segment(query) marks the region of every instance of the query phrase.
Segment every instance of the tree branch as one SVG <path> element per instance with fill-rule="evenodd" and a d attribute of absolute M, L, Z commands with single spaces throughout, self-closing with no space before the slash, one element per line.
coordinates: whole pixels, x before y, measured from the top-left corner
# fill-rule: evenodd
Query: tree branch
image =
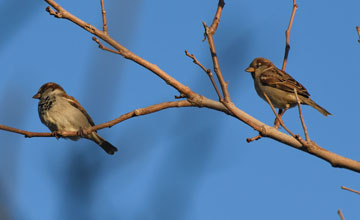
<path fill-rule="evenodd" d="M 182 84 L 155 65 L 139 57 L 117 42 L 104 32 L 99 30 L 68 12 L 52 0 L 44 0 L 56 10 L 56 11 L 47 6 L 48 13 L 58 18 L 63 18 L 71 21 L 97 37 L 103 40 L 116 50 L 125 58 L 130 60 L 148 69 L 170 85 L 186 96 L 186 100 L 171 102 L 173 104 L 166 104 L 172 107 L 178 107 L 179 104 L 182 107 L 189 106 L 204 107 L 223 112 L 236 118 L 258 131 L 263 137 L 268 137 L 297 149 L 311 154 L 328 162 L 334 167 L 345 168 L 356 172 L 360 172 L 360 162 L 338 155 L 320 147 L 314 142 L 310 141 L 306 142 L 299 137 L 297 138 L 288 135 L 276 129 L 261 122 L 238 108 L 230 101 L 230 97 L 227 89 L 227 85 L 223 79 L 219 68 L 212 36 L 217 27 L 224 4 L 224 0 L 219 0 L 218 9 L 213 23 L 210 28 L 206 26 L 206 36 L 210 39 L 209 44 L 215 66 L 214 70 L 218 77 L 223 93 L 225 101 L 219 102 L 209 99 L 194 92 L 189 88 Z M 165 107 L 157 108 L 149 108 L 145 111 L 135 110 L 129 113 L 123 115 L 106 125 L 106 123 L 92 127 L 87 132 L 102 128 L 111 126 L 117 123 L 136 116 L 147 114 L 165 109 Z M 29 136 L 40 133 L 27 133 L 19 129 L 9 129 L 9 127 L 1 125 L 0 129 L 10 131 Z M 54 134 L 47 133 L 49 136 Z"/>
<path fill-rule="evenodd" d="M 341 210 L 339 208 L 338 212 L 338 216 L 339 215 L 341 220 L 345 220 L 344 216 L 343 215 Z"/>
<path fill-rule="evenodd" d="M 355 190 L 344 186 L 341 186 L 341 189 L 350 191 L 355 193 L 360 194 L 360 191 Z"/>
<path fill-rule="evenodd" d="M 304 141 L 300 138 L 295 138 L 289 135 L 283 133 L 279 131 L 273 127 L 267 125 L 261 122 L 244 112 L 238 108 L 232 103 L 228 103 L 224 102 L 223 104 L 233 113 L 235 117 L 253 128 L 259 132 L 263 137 L 269 137 L 284 144 L 288 145 L 299 150 L 306 152 L 324 160 L 330 163 L 334 167 L 342 168 L 346 168 L 360 173 L 360 162 L 341 156 L 322 148 L 312 141 L 308 143 Z"/>
<path fill-rule="evenodd" d="M 298 109 L 299 113 L 299 115 L 301 122 L 304 132 L 304 133 L 306 140 L 306 141 L 310 141 L 310 139 L 308 135 L 307 128 L 304 121 L 301 108 L 301 104 L 298 96 L 296 88 L 294 88 L 294 92 L 297 100 Z"/>
<path fill-rule="evenodd" d="M 185 50 L 185 52 L 186 56 L 191 57 L 189 58 L 193 59 L 193 63 L 194 63 L 199 66 L 202 70 L 204 70 L 209 77 L 214 88 L 215 89 L 219 99 L 220 101 L 222 98 L 222 97 L 215 81 L 213 77 L 213 74 L 210 69 L 206 69 L 196 58 L 193 54 L 189 54 L 187 50 Z"/>
<path fill-rule="evenodd" d="M 170 108 L 189 107 L 196 107 L 194 104 L 186 100 L 182 100 L 178 101 L 166 102 L 149 106 L 144 108 L 137 109 L 122 115 L 115 119 L 92 127 L 81 132 L 85 135 L 94 131 L 109 127 L 109 128 L 119 123 L 137 116 L 140 116 L 149 114 Z M 58 136 L 67 137 L 79 136 L 79 132 L 54 132 L 56 133 L 50 132 L 32 132 L 6 126 L 0 124 L 0 130 L 10 131 L 11 132 L 26 135 L 24 136 L 29 138 L 34 137 L 54 137 Z"/>
<path fill-rule="evenodd" d="M 267 101 L 271 107 L 272 110 L 275 115 L 277 120 L 278 120 L 280 124 L 291 136 L 295 137 L 295 136 L 285 125 L 282 119 L 277 113 L 270 99 L 264 91 L 263 94 Z"/>
<path fill-rule="evenodd" d="M 107 34 L 108 34 L 107 21 L 105 8 L 104 4 L 104 0 L 100 0 L 101 7 L 102 11 L 101 9 L 102 14 L 103 26 L 103 32 Z"/>
<path fill-rule="evenodd" d="M 100 40 L 95 37 L 91 37 L 93 38 L 91 39 L 97 43 L 99 48 L 106 51 L 117 54 L 121 54 L 120 52 L 112 49 L 108 48 L 101 43 Z"/>
<path fill-rule="evenodd" d="M 288 28 L 287 29 L 285 32 L 286 38 L 286 44 L 284 58 L 282 68 L 283 71 L 285 71 L 286 66 L 287 62 L 288 54 L 290 50 L 290 34 L 294 18 L 296 11 L 298 7 L 296 0 L 293 0 L 293 7 L 291 16 Z"/>
<path fill-rule="evenodd" d="M 158 76 L 181 93 L 185 94 L 188 97 L 192 97 L 196 95 L 195 93 L 172 77 L 165 72 L 156 65 L 149 62 L 143 59 L 127 49 L 112 38 L 106 33 L 96 28 L 90 24 L 78 18 L 67 11 L 58 4 L 53 0 L 45 0 L 48 4 L 56 10 L 55 11 L 49 7 L 46 8 L 50 15 L 54 15 L 55 17 L 69 20 L 87 31 L 92 34 L 103 40 L 118 51 L 120 55 L 127 59 L 131 60 L 136 63 L 144 67 L 152 72 Z"/>
<path fill-rule="evenodd" d="M 224 80 L 220 67 L 217 55 L 213 38 L 213 36 L 215 33 L 219 24 L 223 8 L 225 4 L 224 0 L 219 0 L 219 1 L 216 13 L 212 23 L 210 27 L 209 28 L 205 22 L 203 22 L 203 24 L 205 31 L 204 35 L 208 40 L 208 42 L 210 50 L 214 68 L 214 71 L 217 76 L 219 82 L 221 87 L 225 102 L 230 102 L 230 96 L 228 90 L 228 85 Z M 218 101 L 223 102 L 222 98 L 221 97 Z"/>

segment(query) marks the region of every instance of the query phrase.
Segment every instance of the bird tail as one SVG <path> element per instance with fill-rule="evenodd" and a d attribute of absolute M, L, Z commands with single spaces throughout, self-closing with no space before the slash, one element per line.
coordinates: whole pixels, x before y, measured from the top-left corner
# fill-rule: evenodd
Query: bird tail
<path fill-rule="evenodd" d="M 93 132 L 90 139 L 94 141 L 96 143 L 106 152 L 111 155 L 112 155 L 119 150 L 118 149 L 110 143 L 108 142 L 100 136 L 95 132 Z"/>
<path fill-rule="evenodd" d="M 317 110 L 325 116 L 332 115 L 331 113 L 330 113 L 322 107 L 320 106 L 311 99 L 310 98 L 306 98 L 301 101 L 305 102 L 303 103 L 311 106 Z"/>
<path fill-rule="evenodd" d="M 103 140 L 103 141 L 99 146 L 106 152 L 111 155 L 113 155 L 116 151 L 117 153 L 118 149 L 110 143 L 105 140 Z"/>

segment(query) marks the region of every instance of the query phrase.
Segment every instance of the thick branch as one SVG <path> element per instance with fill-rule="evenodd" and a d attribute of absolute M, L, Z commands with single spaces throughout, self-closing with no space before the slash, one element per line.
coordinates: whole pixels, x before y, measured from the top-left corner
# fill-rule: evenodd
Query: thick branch
<path fill-rule="evenodd" d="M 90 24 L 78 18 L 67 11 L 58 4 L 53 0 L 45 0 L 48 4 L 52 6 L 56 11 L 55 11 L 48 6 L 46 10 L 50 13 L 49 14 L 53 15 L 58 18 L 63 18 L 69 20 L 74 23 L 81 27 L 92 34 L 105 41 L 106 42 L 118 51 L 120 55 L 127 59 L 131 60 L 149 70 L 158 76 L 181 93 L 185 94 L 188 97 L 192 97 L 195 95 L 194 92 L 189 89 L 189 87 L 185 86 L 169 75 L 161 69 L 156 65 L 149 62 L 145 60 L 133 53 L 113 39 L 106 33 L 96 28 Z"/>
<path fill-rule="evenodd" d="M 280 142 L 293 147 L 299 150 L 309 153 L 330 163 L 334 167 L 342 168 L 346 168 L 360 173 L 360 162 L 341 156 L 320 147 L 315 142 L 311 142 L 307 143 L 300 138 L 295 138 L 289 135 L 283 133 L 272 127 L 265 124 L 261 122 L 244 112 L 238 108 L 232 103 L 228 103 L 224 102 L 223 104 L 233 113 L 235 117 L 252 127 L 256 130 L 260 132 L 263 137 L 269 137 Z"/>
<path fill-rule="evenodd" d="M 148 69 L 158 76 L 170 85 L 186 96 L 188 100 L 183 100 L 186 104 L 188 106 L 204 107 L 220 111 L 235 117 L 256 130 L 264 137 L 269 137 L 280 142 L 313 155 L 327 161 L 334 167 L 346 168 L 360 173 L 360 162 L 352 160 L 323 149 L 313 142 L 307 142 L 301 139 L 300 137 L 296 138 L 283 133 L 274 128 L 259 121 L 238 108 L 230 101 L 230 97 L 227 89 L 227 85 L 223 79 L 221 74 L 212 36 L 216 30 L 224 4 L 222 0 L 219 0 L 218 9 L 213 24 L 208 28 L 205 23 L 207 39 L 212 39 L 208 41 L 213 58 L 214 70 L 218 77 L 223 93 L 225 101 L 220 103 L 202 96 L 194 92 L 189 88 L 182 84 L 155 65 L 139 57 L 121 45 L 104 32 L 99 30 L 71 14 L 58 5 L 54 0 L 44 0 L 53 7 L 56 11 L 48 7 L 47 10 L 50 14 L 60 18 L 64 18 L 69 20 L 78 25 L 99 38 L 103 40 L 118 51 L 124 57 L 131 60 Z M 131 118 L 140 114 L 135 114 L 136 110 L 131 113 L 123 115 L 124 119 Z M 120 116 L 117 120 L 123 121 Z M 105 127 L 111 126 L 110 124 L 106 124 Z"/>

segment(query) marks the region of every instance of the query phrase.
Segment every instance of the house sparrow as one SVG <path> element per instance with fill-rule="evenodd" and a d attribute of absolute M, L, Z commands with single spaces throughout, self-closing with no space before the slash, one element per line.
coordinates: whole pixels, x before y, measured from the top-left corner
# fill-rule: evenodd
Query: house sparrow
<path fill-rule="evenodd" d="M 80 132 L 91 127 L 95 125 L 93 121 L 89 115 L 76 99 L 66 94 L 63 88 L 59 85 L 55 83 L 50 82 L 41 86 L 37 93 L 32 97 L 35 99 L 39 99 L 38 110 L 39 115 L 41 122 L 47 126 L 52 132 L 59 131 L 61 132 L 66 131 L 73 131 Z M 84 136 L 84 138 L 94 141 L 97 144 L 105 151 L 109 154 L 114 154 L 118 149 L 98 135 L 96 131 L 91 133 Z M 81 137 L 67 137 L 75 141 Z"/>
<path fill-rule="evenodd" d="M 297 105 L 297 100 L 294 91 L 295 87 L 301 104 L 310 105 L 325 116 L 332 114 L 317 104 L 311 99 L 309 94 L 305 87 L 298 82 L 285 72 L 279 69 L 269 60 L 265 58 L 255 58 L 248 67 L 245 71 L 250 72 L 254 81 L 254 85 L 258 95 L 267 102 L 264 93 L 268 96 L 273 106 L 277 108 L 286 110 Z"/>

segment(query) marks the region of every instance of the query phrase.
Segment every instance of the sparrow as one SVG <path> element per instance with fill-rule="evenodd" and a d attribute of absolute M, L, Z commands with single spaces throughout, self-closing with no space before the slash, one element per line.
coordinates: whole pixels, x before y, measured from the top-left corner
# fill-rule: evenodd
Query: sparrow
<path fill-rule="evenodd" d="M 38 111 L 41 122 L 47 126 L 52 132 L 60 131 L 61 132 L 67 131 L 74 132 L 81 132 L 95 125 L 92 119 L 86 111 L 74 97 L 68 95 L 63 88 L 59 85 L 53 82 L 49 82 L 41 86 L 37 93 L 32 97 L 35 99 L 39 99 L 38 107 Z M 84 135 L 83 137 L 92 141 L 99 145 L 103 150 L 109 154 L 113 155 L 118 149 L 105 140 L 94 131 L 92 133 Z M 75 141 L 81 137 L 66 137 Z"/>
<path fill-rule="evenodd" d="M 325 116 L 332 114 L 320 106 L 311 99 L 309 93 L 303 85 L 298 82 L 287 73 L 279 69 L 269 60 L 265 58 L 258 57 L 253 60 L 247 69 L 245 69 L 246 72 L 250 72 L 252 77 L 254 81 L 254 85 L 257 93 L 261 98 L 267 102 L 264 93 L 267 95 L 271 102 L 274 107 L 279 108 L 279 114 L 283 108 L 284 112 L 288 109 L 297 105 L 297 100 L 294 91 L 295 87 L 300 103 L 306 105 L 310 105 Z"/>

